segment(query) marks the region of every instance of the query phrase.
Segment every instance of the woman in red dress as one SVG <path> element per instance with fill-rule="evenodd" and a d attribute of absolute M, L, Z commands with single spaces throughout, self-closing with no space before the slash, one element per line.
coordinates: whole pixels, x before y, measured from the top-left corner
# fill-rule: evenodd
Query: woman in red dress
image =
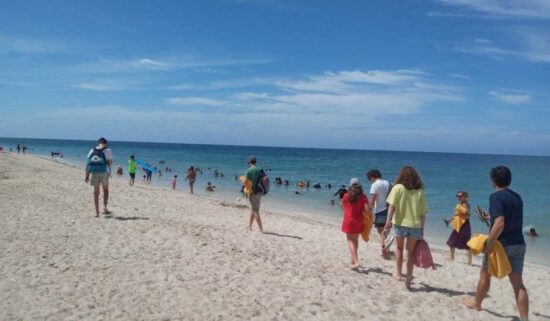
<path fill-rule="evenodd" d="M 350 181 L 350 186 L 348 192 L 342 197 L 341 206 L 343 210 L 343 220 L 341 230 L 346 233 L 348 246 L 351 256 L 351 264 L 354 269 L 360 266 L 357 252 L 358 248 L 358 239 L 359 235 L 363 230 L 363 211 L 368 204 L 368 200 L 364 193 L 361 185 L 359 179 L 353 177 Z"/>

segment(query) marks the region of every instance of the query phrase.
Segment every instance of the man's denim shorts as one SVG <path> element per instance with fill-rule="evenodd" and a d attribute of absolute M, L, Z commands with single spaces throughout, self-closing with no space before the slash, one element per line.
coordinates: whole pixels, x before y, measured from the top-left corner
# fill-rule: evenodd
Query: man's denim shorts
<path fill-rule="evenodd" d="M 522 273 L 524 264 L 524 260 L 526 251 L 526 245 L 522 244 L 517 245 L 511 245 L 504 247 L 506 253 L 510 262 L 513 272 Z M 486 255 L 483 256 L 482 267 L 483 269 L 487 270 L 488 266 L 488 261 Z"/>
<path fill-rule="evenodd" d="M 410 237 L 417 240 L 422 238 L 422 229 L 420 228 L 414 228 L 395 225 L 394 226 L 394 232 L 396 237 Z"/>

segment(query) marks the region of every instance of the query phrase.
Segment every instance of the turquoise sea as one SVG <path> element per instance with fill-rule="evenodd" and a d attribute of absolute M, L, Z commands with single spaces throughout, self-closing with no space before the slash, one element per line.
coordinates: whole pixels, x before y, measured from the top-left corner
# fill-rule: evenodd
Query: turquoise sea
<path fill-rule="evenodd" d="M 269 175 L 272 181 L 271 191 L 262 202 L 267 208 L 302 215 L 309 215 L 338 222 L 341 216 L 341 211 L 338 206 L 332 206 L 329 200 L 334 199 L 338 205 L 338 199 L 333 196 L 339 185 L 347 184 L 352 176 L 361 178 L 367 193 L 370 186 L 365 175 L 368 169 L 378 168 L 387 180 L 393 180 L 402 166 L 411 165 L 418 169 L 424 181 L 430 210 L 425 235 L 434 245 L 443 247 L 450 231 L 441 220 L 451 216 L 456 200 L 455 195 L 458 190 L 467 190 L 470 195 L 470 203 L 487 209 L 489 195 L 493 192 L 489 178 L 489 170 L 496 165 L 507 165 L 513 172 L 512 189 L 519 193 L 524 201 L 524 228 L 534 226 L 540 236 L 534 239 L 526 237 L 528 246 L 527 261 L 550 266 L 550 200 L 548 193 L 550 178 L 550 157 L 416 152 L 268 147 L 207 145 L 160 143 L 122 142 L 111 141 L 109 145 L 113 152 L 114 166 L 121 165 L 126 173 L 127 158 L 133 154 L 137 159 L 147 162 L 163 170 L 167 167 L 172 168 L 172 172 L 160 177 L 153 175 L 153 184 L 168 188 L 170 178 L 175 174 L 179 174 L 178 189 L 189 189 L 183 180 L 189 166 L 199 166 L 203 171 L 196 184 L 197 193 L 220 199 L 234 201 L 240 197 L 240 183 L 234 180 L 235 175 L 242 175 L 246 169 L 246 160 L 249 155 L 257 156 L 259 166 L 270 169 Z M 84 167 L 86 154 L 96 143 L 91 141 L 9 138 L 0 138 L 0 146 L 15 151 L 15 145 L 22 142 L 30 148 L 26 153 L 50 156 L 50 151 L 58 151 L 62 153 L 66 162 Z M 473 215 L 472 222 L 473 233 L 486 233 L 488 228 Z M 296 182 L 310 180 L 311 186 L 318 181 L 323 185 L 322 189 L 296 187 Z M 208 194 L 202 190 L 208 180 L 218 187 L 216 192 Z M 290 186 L 277 186 L 273 184 L 276 176 L 290 181 Z M 214 176 L 214 170 L 225 173 L 223 178 Z M 324 186 L 330 183 L 333 187 L 329 189 Z M 165 164 L 159 164 L 159 160 L 164 160 Z M 139 185 L 140 175 L 136 179 Z"/>

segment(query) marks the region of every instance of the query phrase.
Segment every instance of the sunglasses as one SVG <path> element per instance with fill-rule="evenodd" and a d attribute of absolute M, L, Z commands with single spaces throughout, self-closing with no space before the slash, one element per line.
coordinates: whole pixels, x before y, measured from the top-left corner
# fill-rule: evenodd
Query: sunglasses
<path fill-rule="evenodd" d="M 461 194 L 457 194 L 456 197 L 458 198 L 462 198 L 465 196 Z"/>

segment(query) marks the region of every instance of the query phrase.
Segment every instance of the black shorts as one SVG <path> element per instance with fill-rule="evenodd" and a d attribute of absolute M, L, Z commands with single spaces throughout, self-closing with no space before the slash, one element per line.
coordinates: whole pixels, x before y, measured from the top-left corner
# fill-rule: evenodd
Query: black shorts
<path fill-rule="evenodd" d="M 384 227 L 386 223 L 387 217 L 387 210 L 388 209 L 384 210 L 375 214 L 374 226 L 377 227 Z"/>
<path fill-rule="evenodd" d="M 129 173 L 130 177 L 130 178 L 135 179 L 135 173 Z"/>

